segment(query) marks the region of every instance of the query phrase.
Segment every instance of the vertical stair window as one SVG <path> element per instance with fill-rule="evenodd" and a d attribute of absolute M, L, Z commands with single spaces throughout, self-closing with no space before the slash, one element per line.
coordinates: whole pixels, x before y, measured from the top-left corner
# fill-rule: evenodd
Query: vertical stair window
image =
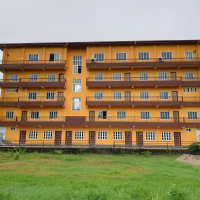
<path fill-rule="evenodd" d="M 73 79 L 73 90 L 72 88 L 73 92 L 81 92 L 81 79 Z"/>
<path fill-rule="evenodd" d="M 75 111 L 80 111 L 81 98 L 75 97 L 73 98 L 72 99 L 72 110 Z"/>
<path fill-rule="evenodd" d="M 73 59 L 73 73 L 76 74 L 81 74 L 82 72 L 82 56 L 74 56 Z"/>

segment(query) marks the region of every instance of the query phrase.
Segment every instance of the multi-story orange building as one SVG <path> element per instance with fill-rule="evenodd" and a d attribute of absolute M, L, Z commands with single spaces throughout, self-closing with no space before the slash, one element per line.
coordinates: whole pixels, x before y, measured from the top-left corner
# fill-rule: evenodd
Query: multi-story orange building
<path fill-rule="evenodd" d="M 13 143 L 27 144 L 86 145 L 90 144 L 98 146 L 122 145 L 133 146 L 139 145 L 154 146 L 170 145 L 175 146 L 184 146 L 200 140 L 200 40 L 186 40 L 184 41 L 137 41 L 115 42 L 96 42 L 40 43 L 0 44 L 0 48 L 3 52 L 3 59 L 0 69 L 3 74 L 3 78 L 0 83 L 2 91 L 0 101 L 0 133 L 2 138 Z"/>

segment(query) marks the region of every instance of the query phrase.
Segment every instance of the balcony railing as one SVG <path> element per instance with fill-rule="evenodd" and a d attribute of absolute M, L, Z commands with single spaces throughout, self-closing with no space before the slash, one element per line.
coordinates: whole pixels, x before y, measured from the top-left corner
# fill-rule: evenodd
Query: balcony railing
<path fill-rule="evenodd" d="M 108 102 L 106 101 L 113 102 L 200 102 L 200 97 L 192 97 L 174 96 L 163 97 L 157 96 L 137 96 L 124 96 L 118 97 L 108 96 L 104 96 L 101 98 L 93 96 L 87 96 L 86 98 L 86 102 L 92 101 L 93 102 Z"/>
<path fill-rule="evenodd" d="M 0 79 L 0 82 L 7 83 L 15 83 L 13 84 L 20 82 L 51 82 L 49 83 L 56 82 L 66 82 L 66 79 L 64 78 L 21 78 L 19 79 Z"/>
<path fill-rule="evenodd" d="M 0 62 L 0 63 L 5 64 L 23 64 L 21 65 L 26 64 L 53 64 L 51 63 L 65 64 L 66 61 L 64 60 L 55 61 L 43 60 L 34 61 L 24 60 L 4 60 Z"/>

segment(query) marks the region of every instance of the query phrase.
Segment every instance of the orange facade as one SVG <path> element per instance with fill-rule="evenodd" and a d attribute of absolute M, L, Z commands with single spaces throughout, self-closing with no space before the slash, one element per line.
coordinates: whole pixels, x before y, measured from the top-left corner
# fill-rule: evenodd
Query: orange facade
<path fill-rule="evenodd" d="M 0 107 L 0 137 L 15 144 L 38 145 L 86 146 L 90 145 L 111 147 L 115 145 L 132 147 L 143 146 L 186 146 L 194 142 L 200 141 L 200 42 L 195 40 L 188 41 L 150 41 L 108 42 L 60 43 L 0 44 L 0 47 L 3 51 L 3 59 L 0 69 L 3 74 L 3 78 L 0 83 L 1 90 Z"/>

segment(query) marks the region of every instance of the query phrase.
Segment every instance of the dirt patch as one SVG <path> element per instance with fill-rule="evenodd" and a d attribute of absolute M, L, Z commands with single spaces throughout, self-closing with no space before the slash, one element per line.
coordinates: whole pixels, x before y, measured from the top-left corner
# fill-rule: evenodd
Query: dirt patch
<path fill-rule="evenodd" d="M 182 162 L 191 164 L 196 165 L 200 165 L 200 156 L 198 155 L 192 155 L 186 154 L 182 154 L 181 156 L 177 158 L 178 163 L 179 162 Z"/>

